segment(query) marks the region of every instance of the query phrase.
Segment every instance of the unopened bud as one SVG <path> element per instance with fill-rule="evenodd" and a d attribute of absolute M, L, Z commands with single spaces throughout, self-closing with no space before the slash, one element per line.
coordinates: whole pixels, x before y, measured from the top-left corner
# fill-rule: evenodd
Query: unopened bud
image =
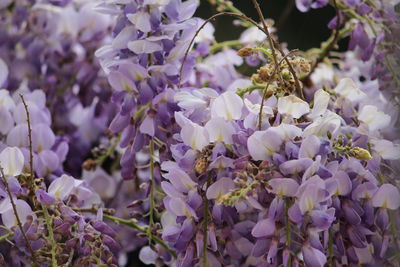
<path fill-rule="evenodd" d="M 359 147 L 355 147 L 351 149 L 351 156 L 352 156 L 357 159 L 362 160 L 368 160 L 372 159 L 372 157 L 368 150 Z"/>

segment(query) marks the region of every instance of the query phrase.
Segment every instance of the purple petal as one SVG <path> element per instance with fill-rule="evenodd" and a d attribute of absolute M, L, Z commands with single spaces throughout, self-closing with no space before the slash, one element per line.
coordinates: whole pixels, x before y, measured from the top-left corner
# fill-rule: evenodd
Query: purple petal
<path fill-rule="evenodd" d="M 275 223 L 273 219 L 268 218 L 266 219 L 260 220 L 254 227 L 251 232 L 253 236 L 257 238 L 268 237 L 274 235 L 275 231 Z"/>

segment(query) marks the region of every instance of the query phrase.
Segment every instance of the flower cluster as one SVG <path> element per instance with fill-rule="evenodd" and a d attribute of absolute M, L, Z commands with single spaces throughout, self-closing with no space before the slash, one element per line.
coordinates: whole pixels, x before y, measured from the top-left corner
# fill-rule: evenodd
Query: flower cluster
<path fill-rule="evenodd" d="M 94 143 L 101 132 L 107 125 L 109 119 L 114 113 L 114 108 L 109 103 L 110 90 L 106 80 L 94 55 L 94 51 L 103 45 L 114 22 L 110 17 L 99 13 L 95 10 L 96 4 L 92 1 L 34 1 L 23 0 L 19 1 L 4 1 L 0 6 L 0 62 L 1 72 L 0 87 L 13 91 L 23 88 L 27 90 L 35 90 L 41 88 L 46 95 L 46 104 L 52 115 L 54 132 L 66 134 L 71 141 L 69 159 L 66 163 L 67 170 L 79 175 L 81 162 L 90 150 L 90 146 Z"/>
<path fill-rule="evenodd" d="M 0 95 L 1 103 L 0 107 L 1 117 L 1 131 L 2 137 L 0 140 L 2 149 L 9 147 L 17 147 L 21 149 L 26 169 L 29 169 L 29 143 L 27 117 L 25 110 L 26 105 L 28 109 L 32 130 L 33 167 L 37 176 L 42 177 L 48 177 L 51 181 L 55 176 L 63 174 L 63 166 L 68 150 L 68 143 L 61 137 L 56 136 L 51 128 L 51 118 L 49 110 L 45 107 L 46 97 L 43 91 L 37 90 L 30 92 L 19 90 L 11 96 L 8 90 L 0 89 Z M 19 94 L 24 94 L 24 102 Z"/>
<path fill-rule="evenodd" d="M 227 91 L 220 94 L 210 88 L 198 89 L 203 95 L 192 95 L 191 100 L 201 99 L 206 104 L 190 109 L 185 109 L 174 116 L 182 128 L 178 139 L 183 142 L 173 149 L 174 161 L 165 162 L 161 165 L 166 181 L 160 184 L 167 196 L 163 202 L 167 210 L 163 216 L 170 218 L 164 225 L 163 238 L 183 254 L 178 259 L 183 266 L 205 256 L 216 267 L 218 262 L 223 265 L 256 264 L 288 265 L 288 261 L 296 265 L 303 261 L 309 266 L 322 266 L 329 260 L 338 264 L 376 263 L 383 264 L 388 240 L 389 211 L 398 209 L 400 204 L 400 192 L 390 183 L 381 184 L 378 178 L 382 175 L 377 167 L 381 161 L 400 159 L 398 146 L 381 138 L 379 132 L 390 124 L 390 117 L 371 105 L 365 105 L 355 109 L 355 102 L 366 96 L 350 79 L 342 79 L 331 94 L 321 89 L 315 92 L 312 108 L 304 101 L 293 95 L 279 97 L 271 96 L 263 108 L 263 123 L 260 131 L 254 121 L 259 109 L 260 96 L 257 91 L 241 99 L 235 92 Z M 204 116 L 199 118 L 191 115 L 201 111 Z"/>

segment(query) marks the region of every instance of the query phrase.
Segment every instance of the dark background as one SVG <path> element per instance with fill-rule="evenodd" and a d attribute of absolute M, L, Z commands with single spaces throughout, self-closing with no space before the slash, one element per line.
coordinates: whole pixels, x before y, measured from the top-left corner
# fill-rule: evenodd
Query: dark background
<path fill-rule="evenodd" d="M 263 13 L 266 18 L 272 18 L 278 28 L 278 36 L 280 42 L 284 42 L 288 44 L 289 49 L 295 49 L 306 50 L 313 47 L 319 47 L 320 43 L 328 38 L 331 32 L 327 27 L 328 22 L 335 16 L 335 11 L 333 7 L 329 6 L 321 9 L 311 10 L 305 14 L 298 11 L 294 4 L 295 0 L 258 0 Z M 243 30 L 243 28 L 232 25 L 233 18 L 225 17 L 220 17 L 213 23 L 216 29 L 216 37 L 217 41 L 231 40 L 238 38 Z M 232 0 L 233 4 L 245 14 L 258 22 L 259 18 L 251 0 Z M 216 9 L 206 0 L 200 0 L 200 6 L 195 15 L 202 18 L 206 19 L 217 13 Z M 290 10 L 285 20 L 282 15 L 285 11 Z"/>

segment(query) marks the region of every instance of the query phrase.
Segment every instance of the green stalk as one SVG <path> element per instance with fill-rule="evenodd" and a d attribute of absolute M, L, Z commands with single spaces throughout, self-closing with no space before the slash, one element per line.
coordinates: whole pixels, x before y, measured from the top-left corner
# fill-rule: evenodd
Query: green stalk
<path fill-rule="evenodd" d="M 286 197 L 285 202 L 285 218 L 286 236 L 286 245 L 289 251 L 291 251 L 291 225 L 288 212 L 290 203 L 290 199 Z M 291 267 L 292 263 L 291 254 L 289 254 L 287 265 L 287 267 Z"/>
<path fill-rule="evenodd" d="M 213 53 L 225 47 L 236 47 L 244 45 L 238 40 L 228 40 L 230 41 L 219 42 L 221 43 L 216 43 L 211 46 L 210 47 L 210 52 Z"/>
<path fill-rule="evenodd" d="M 15 234 L 12 232 L 10 232 L 2 236 L 0 236 L 0 242 L 4 241 L 10 237 L 11 237 Z"/>
<path fill-rule="evenodd" d="M 58 266 L 56 258 L 56 243 L 54 238 L 54 234 L 52 226 L 52 219 L 49 214 L 48 211 L 47 207 L 44 205 L 42 205 L 43 214 L 44 214 L 48 232 L 48 240 L 50 241 L 51 247 L 50 253 L 51 255 L 51 265 L 52 267 L 56 267 Z"/>
<path fill-rule="evenodd" d="M 154 142 L 152 138 L 150 141 L 150 182 L 151 180 L 150 187 L 151 185 L 150 190 L 149 200 L 150 204 L 149 211 L 149 225 L 147 230 L 149 241 L 149 243 L 151 243 L 153 238 L 153 234 L 152 231 L 154 223 L 154 211 L 155 207 L 154 198 L 154 189 L 155 185 L 154 174 Z"/>
<path fill-rule="evenodd" d="M 103 217 L 108 220 L 113 222 L 119 225 L 123 225 L 134 229 L 146 235 L 148 234 L 147 227 L 142 227 L 136 224 L 134 220 L 129 220 L 116 217 L 111 215 L 105 214 L 103 214 Z M 156 236 L 152 236 L 152 240 L 162 246 L 169 253 L 175 258 L 177 257 L 176 253 L 169 248 L 165 242 Z"/>
<path fill-rule="evenodd" d="M 203 229 L 204 236 L 203 243 L 203 253 L 202 262 L 204 267 L 208 267 L 207 262 L 208 262 L 207 257 L 207 244 L 208 236 L 207 238 L 208 232 L 208 221 L 209 205 L 209 201 L 206 196 L 205 200 L 204 209 Z M 207 180 L 207 187 L 205 191 L 207 191 L 207 190 L 211 183 L 211 177 L 210 174 Z"/>
<path fill-rule="evenodd" d="M 329 252 L 328 261 L 328 265 L 329 267 L 333 267 L 334 265 L 334 258 L 333 241 L 333 237 L 332 228 L 331 226 L 328 230 L 329 235 L 328 246 L 328 254 Z"/>

